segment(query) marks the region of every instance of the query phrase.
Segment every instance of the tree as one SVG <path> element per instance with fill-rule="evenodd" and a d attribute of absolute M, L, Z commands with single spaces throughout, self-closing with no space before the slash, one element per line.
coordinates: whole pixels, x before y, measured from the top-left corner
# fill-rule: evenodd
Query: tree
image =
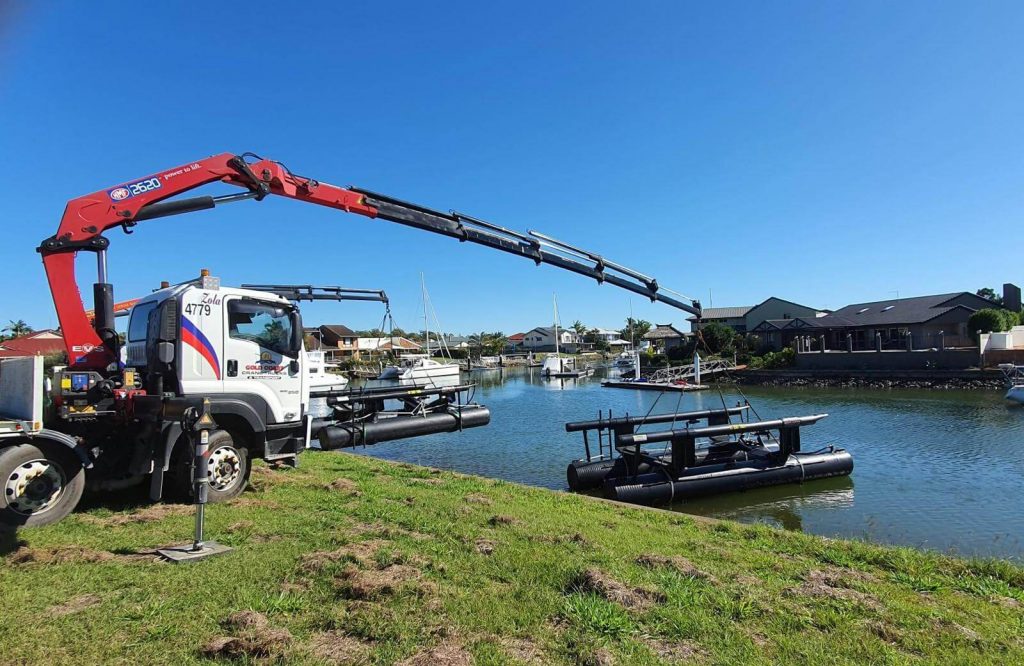
<path fill-rule="evenodd" d="M 20 337 L 29 333 L 33 332 L 33 328 L 23 320 L 19 319 L 18 321 L 10 320 L 8 325 L 4 328 L 2 332 L 9 333 L 10 337 L 15 338 Z"/>
<path fill-rule="evenodd" d="M 1002 298 L 995 291 L 995 290 L 989 287 L 984 287 L 976 291 L 976 295 L 986 299 L 998 305 L 1002 305 Z"/>
<path fill-rule="evenodd" d="M 732 328 L 717 322 L 710 322 L 701 329 L 700 334 L 703 340 L 704 344 L 698 347 L 698 351 L 703 350 L 713 354 L 721 354 L 725 352 L 732 353 L 732 344 L 736 335 Z"/>
<path fill-rule="evenodd" d="M 575 320 L 571 326 L 575 333 L 582 338 L 588 330 L 586 325 L 580 320 Z"/>
<path fill-rule="evenodd" d="M 978 332 L 985 333 L 1005 331 L 1010 329 L 1018 318 L 1015 313 L 999 308 L 986 308 L 977 311 L 970 316 L 967 323 L 969 333 L 976 342 Z"/>
<path fill-rule="evenodd" d="M 620 330 L 620 334 L 623 339 L 637 341 L 642 340 L 645 335 L 651 330 L 652 324 L 644 319 L 636 320 L 632 318 L 626 318 L 626 327 Z"/>

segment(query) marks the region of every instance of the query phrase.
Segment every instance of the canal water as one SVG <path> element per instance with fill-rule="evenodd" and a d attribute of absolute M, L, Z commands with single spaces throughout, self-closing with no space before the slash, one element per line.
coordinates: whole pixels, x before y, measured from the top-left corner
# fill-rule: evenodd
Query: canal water
<path fill-rule="evenodd" d="M 729 494 L 672 505 L 672 510 L 751 523 L 760 522 L 815 534 L 926 548 L 967 556 L 989 556 L 1024 559 L 1024 409 L 1006 406 L 1000 391 L 972 391 L 780 388 L 744 387 L 743 391 L 762 419 L 825 413 L 830 417 L 802 430 L 802 449 L 812 450 L 831 444 L 850 450 L 856 465 L 852 476 Z M 616 416 L 683 411 L 723 407 L 719 391 L 667 394 L 600 387 L 601 373 L 582 380 L 544 380 L 536 368 L 472 373 L 478 385 L 474 399 L 492 409 L 490 426 L 454 433 L 385 443 L 358 450 L 367 455 L 431 466 L 554 489 L 566 489 L 565 469 L 569 461 L 583 456 L 582 438 L 565 432 L 565 422 L 594 419 L 602 409 Z M 724 401 L 731 406 L 742 398 L 734 387 L 723 386 Z"/>

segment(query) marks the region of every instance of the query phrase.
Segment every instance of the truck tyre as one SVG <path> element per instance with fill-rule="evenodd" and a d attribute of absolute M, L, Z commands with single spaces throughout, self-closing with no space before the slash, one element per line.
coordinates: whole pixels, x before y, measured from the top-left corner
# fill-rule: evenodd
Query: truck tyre
<path fill-rule="evenodd" d="M 81 463 L 73 452 L 59 445 L 37 439 L 32 443 L 24 443 L 0 450 L 0 486 L 2 490 L 0 497 L 0 522 L 9 525 L 31 527 L 45 525 L 59 521 L 73 511 L 81 499 L 85 486 L 85 472 Z"/>
<path fill-rule="evenodd" d="M 235 498 L 246 488 L 251 470 L 248 451 L 245 447 L 236 445 L 230 432 L 223 430 L 212 431 L 209 438 L 209 485 L 208 501 L 213 504 Z M 172 465 L 171 488 L 176 497 L 190 500 L 194 497 L 192 477 L 192 450 L 187 439 L 183 438 L 175 448 L 175 460 Z"/>

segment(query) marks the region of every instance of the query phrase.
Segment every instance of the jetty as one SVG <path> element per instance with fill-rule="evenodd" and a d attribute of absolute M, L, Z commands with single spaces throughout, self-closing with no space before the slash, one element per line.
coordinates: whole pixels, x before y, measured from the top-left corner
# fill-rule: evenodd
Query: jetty
<path fill-rule="evenodd" d="M 729 360 L 719 359 L 704 361 L 695 355 L 693 363 L 685 365 L 668 367 L 659 369 L 647 376 L 641 375 L 634 379 L 625 378 L 608 380 L 601 383 L 603 387 L 642 390 L 671 391 L 696 391 L 705 390 L 710 387 L 700 382 L 703 376 L 720 374 L 745 368 Z"/>

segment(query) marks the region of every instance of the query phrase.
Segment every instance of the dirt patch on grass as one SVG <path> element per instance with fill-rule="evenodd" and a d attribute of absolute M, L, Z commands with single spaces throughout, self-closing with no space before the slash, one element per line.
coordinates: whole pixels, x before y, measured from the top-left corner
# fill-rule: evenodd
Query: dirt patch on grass
<path fill-rule="evenodd" d="M 429 485 L 433 486 L 444 485 L 445 481 L 444 479 L 436 478 L 413 478 L 408 480 L 409 483 L 421 485 Z"/>
<path fill-rule="evenodd" d="M 372 561 L 378 550 L 390 543 L 380 539 L 372 539 L 367 541 L 351 544 L 332 551 L 317 551 L 300 556 L 299 568 L 303 573 L 312 574 L 321 571 L 329 565 L 334 563 L 348 561 L 366 565 Z"/>
<path fill-rule="evenodd" d="M 429 649 L 421 651 L 411 657 L 396 664 L 396 666 L 470 666 L 474 663 L 472 656 L 458 640 L 449 640 Z"/>
<path fill-rule="evenodd" d="M 90 523 L 107 527 L 154 522 L 172 517 L 195 513 L 193 505 L 177 504 L 153 504 L 127 514 L 117 514 L 106 517 L 100 517 L 87 515 L 82 515 L 82 519 Z"/>
<path fill-rule="evenodd" d="M 488 520 L 488 524 L 493 527 L 507 526 L 511 526 L 520 524 L 520 521 L 513 517 L 506 515 L 495 515 Z"/>
<path fill-rule="evenodd" d="M 607 574 L 597 569 L 592 568 L 584 571 L 574 580 L 571 586 L 572 591 L 596 594 L 607 600 L 620 605 L 628 609 L 641 611 L 665 600 L 665 595 L 660 592 L 640 587 L 633 587 L 620 582 Z"/>
<path fill-rule="evenodd" d="M 363 495 L 355 482 L 349 479 L 343 478 L 338 478 L 324 485 L 324 489 L 334 492 L 340 493 L 347 496 L 356 497 Z"/>
<path fill-rule="evenodd" d="M 650 638 L 645 642 L 663 663 L 673 664 L 690 663 L 701 659 L 707 654 L 697 643 L 690 641 L 670 641 L 654 638 Z"/>
<path fill-rule="evenodd" d="M 998 595 L 996 595 L 989 598 L 992 602 L 1005 608 L 1021 608 L 1022 606 L 1021 602 L 1014 598 Z"/>
<path fill-rule="evenodd" d="M 394 539 L 400 537 L 406 537 L 418 541 L 433 540 L 433 535 L 380 523 L 368 524 L 364 523 L 355 526 L 354 531 L 359 534 L 364 535 L 371 535 L 386 539 Z"/>
<path fill-rule="evenodd" d="M 309 643 L 310 652 L 314 656 L 328 663 L 351 665 L 368 663 L 369 659 L 370 645 L 360 640 L 337 631 L 328 631 L 312 636 Z"/>
<path fill-rule="evenodd" d="M 46 614 L 50 617 L 60 617 L 77 613 L 94 606 L 98 605 L 101 601 L 101 597 L 94 594 L 85 594 L 73 598 L 61 604 L 54 605 L 47 610 Z"/>
<path fill-rule="evenodd" d="M 475 548 L 477 552 L 483 555 L 489 555 L 493 554 L 496 545 L 494 541 L 483 538 L 478 538 L 475 542 Z"/>
<path fill-rule="evenodd" d="M 637 558 L 636 563 L 641 566 L 651 569 L 667 569 L 675 571 L 684 576 L 697 579 L 702 579 L 714 582 L 716 581 L 715 577 L 692 564 L 689 560 L 681 556 L 669 556 L 654 554 L 643 554 Z"/>
<path fill-rule="evenodd" d="M 465 495 L 464 500 L 465 502 L 473 504 L 478 504 L 484 506 L 490 506 L 494 504 L 493 500 L 485 496 L 476 494 Z"/>
<path fill-rule="evenodd" d="M 877 610 L 881 608 L 879 601 L 873 596 L 849 587 L 852 581 L 860 579 L 857 574 L 862 573 L 844 570 L 812 570 L 803 576 L 804 582 L 799 585 L 786 591 L 789 596 L 802 596 L 814 598 L 824 598 L 857 603 L 872 609 Z"/>
<path fill-rule="evenodd" d="M 352 599 L 367 600 L 390 596 L 408 583 L 418 581 L 421 577 L 420 571 L 410 566 L 398 564 L 393 564 L 382 569 L 376 570 L 363 570 L 350 567 L 337 579 L 336 583 L 340 591 L 347 597 Z"/>
<path fill-rule="evenodd" d="M 8 563 L 17 565 L 34 563 L 41 564 L 87 563 L 112 561 L 119 556 L 107 551 L 102 551 L 76 546 L 65 546 L 49 549 L 27 548 L 19 549 L 8 558 Z"/>
<path fill-rule="evenodd" d="M 501 641 L 501 645 L 508 656 L 518 661 L 533 664 L 540 664 L 544 663 L 544 658 L 543 651 L 534 643 L 530 640 L 525 638 L 506 638 Z"/>
<path fill-rule="evenodd" d="M 606 648 L 600 648 L 587 657 L 583 662 L 588 666 L 613 666 L 616 664 L 616 660 L 612 652 Z"/>
<path fill-rule="evenodd" d="M 213 658 L 221 657 L 232 658 L 248 657 L 258 658 L 281 657 L 285 655 L 292 641 L 292 634 L 286 629 L 273 627 L 263 614 L 249 610 L 232 612 L 222 623 L 224 628 L 238 635 L 222 636 L 211 639 L 201 649 L 202 655 Z"/>

